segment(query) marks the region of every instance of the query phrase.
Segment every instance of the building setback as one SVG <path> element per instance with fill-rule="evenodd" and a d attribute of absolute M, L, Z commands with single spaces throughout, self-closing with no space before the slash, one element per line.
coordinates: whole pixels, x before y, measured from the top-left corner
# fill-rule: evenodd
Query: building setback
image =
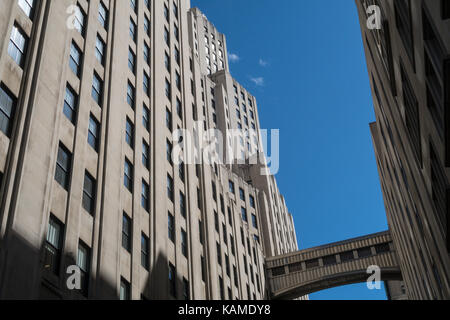
<path fill-rule="evenodd" d="M 260 126 L 255 98 L 233 79 L 229 72 L 226 40 L 197 8 L 190 8 L 189 0 L 96 0 L 60 1 L 38 0 L 1 1 L 0 8 L 0 299 L 268 299 L 264 262 L 266 257 L 297 251 L 297 241 L 293 220 L 273 176 L 261 176 L 259 165 L 231 163 L 199 164 L 175 163 L 171 157 L 175 144 L 172 133 L 176 129 L 198 130 L 198 122 L 205 129 L 217 128 L 224 131 L 241 127 L 254 129 L 257 133 L 250 144 L 254 154 L 260 150 Z M 68 290 L 67 279 L 74 264 L 81 270 L 81 290 Z M 243 157 L 249 159 L 248 149 Z"/>
<path fill-rule="evenodd" d="M 450 2 L 445 0 L 429 0 L 425 1 L 391 0 L 382 1 L 356 0 L 373 96 L 376 119 L 371 128 L 389 227 L 397 250 L 407 295 L 411 299 L 450 299 L 449 277 L 450 271 L 449 251 L 450 247 L 449 223 L 450 131 Z M 373 25 L 374 5 L 380 8 L 381 21 L 380 28 L 368 28 Z"/>

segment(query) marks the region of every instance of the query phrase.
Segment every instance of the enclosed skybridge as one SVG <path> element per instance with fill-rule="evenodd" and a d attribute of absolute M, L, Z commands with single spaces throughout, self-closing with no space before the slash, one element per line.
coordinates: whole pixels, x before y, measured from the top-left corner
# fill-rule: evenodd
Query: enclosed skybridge
<path fill-rule="evenodd" d="M 389 231 L 379 233 L 304 250 L 280 256 L 269 258 L 266 261 L 267 274 L 271 292 L 271 299 L 295 299 L 311 293 L 334 287 L 367 281 L 373 273 L 368 274 L 368 267 L 373 266 L 379 267 L 381 281 L 402 279 L 397 256 Z"/>

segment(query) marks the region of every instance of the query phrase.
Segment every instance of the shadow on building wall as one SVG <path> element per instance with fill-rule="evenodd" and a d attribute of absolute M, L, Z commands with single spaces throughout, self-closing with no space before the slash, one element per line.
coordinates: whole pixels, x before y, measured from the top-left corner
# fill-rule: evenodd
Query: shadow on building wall
<path fill-rule="evenodd" d="M 69 275 L 66 271 L 68 266 L 76 265 L 76 257 L 66 253 L 60 259 L 60 264 L 56 273 L 46 265 L 44 243 L 38 249 L 32 245 L 21 236 L 16 233 L 9 233 L 6 237 L 0 240 L 0 300 L 83 300 L 87 299 L 98 300 L 119 300 L 120 276 L 116 282 L 107 279 L 100 274 L 96 276 L 91 275 L 88 282 L 88 294 L 83 294 L 78 290 L 68 290 L 66 283 Z M 162 300 L 168 299 L 168 260 L 161 253 L 157 258 L 148 276 L 140 299 Z M 182 297 L 183 281 L 180 277 L 176 277 L 176 291 L 180 300 Z M 135 294 L 133 298 L 138 299 Z"/>

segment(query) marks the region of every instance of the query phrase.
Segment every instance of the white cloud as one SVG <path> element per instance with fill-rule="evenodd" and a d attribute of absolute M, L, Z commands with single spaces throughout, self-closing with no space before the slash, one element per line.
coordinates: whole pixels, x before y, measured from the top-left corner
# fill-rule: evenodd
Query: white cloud
<path fill-rule="evenodd" d="M 241 59 L 240 58 L 237 54 L 231 53 L 229 53 L 228 56 L 230 62 L 237 62 Z"/>
<path fill-rule="evenodd" d="M 259 60 L 259 65 L 263 67 L 265 67 L 269 65 L 269 63 L 261 58 Z"/>
<path fill-rule="evenodd" d="M 250 80 L 257 86 L 264 86 L 264 78 L 262 77 L 251 77 Z"/>

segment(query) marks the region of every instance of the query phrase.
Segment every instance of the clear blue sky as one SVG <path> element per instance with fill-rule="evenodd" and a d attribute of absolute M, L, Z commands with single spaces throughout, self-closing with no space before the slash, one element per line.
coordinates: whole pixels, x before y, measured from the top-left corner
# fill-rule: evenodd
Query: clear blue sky
<path fill-rule="evenodd" d="M 300 248 L 305 248 L 386 230 L 387 225 L 369 127 L 369 123 L 375 119 L 360 29 L 354 0 L 278 0 L 191 0 L 191 5 L 199 7 L 216 27 L 227 36 L 228 51 L 238 56 L 239 60 L 231 63 L 231 74 L 257 98 L 262 128 L 280 128 L 280 169 L 277 180 L 289 208 L 294 216 Z M 386 299 L 385 290 L 369 291 L 364 283 L 324 291 L 310 295 L 312 299 Z"/>

